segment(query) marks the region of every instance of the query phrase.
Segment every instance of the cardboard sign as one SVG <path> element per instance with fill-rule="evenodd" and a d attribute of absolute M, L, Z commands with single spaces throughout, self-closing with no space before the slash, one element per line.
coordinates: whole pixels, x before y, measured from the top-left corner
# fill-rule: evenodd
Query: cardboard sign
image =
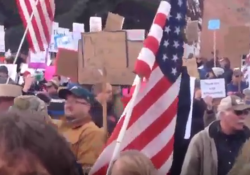
<path fill-rule="evenodd" d="M 99 32 L 94 34 L 101 36 L 98 40 L 95 39 L 97 36 L 91 38 L 86 38 L 92 36 L 91 32 L 87 35 L 83 34 L 83 40 L 79 41 L 78 58 L 78 82 L 81 84 L 94 84 L 100 82 L 102 82 L 103 78 L 99 70 L 105 67 L 107 71 L 107 81 L 114 85 L 130 85 L 134 82 L 135 75 L 133 72 L 134 67 L 134 63 L 142 47 L 142 42 L 126 41 L 126 37 L 125 33 L 121 31 L 122 32 Z M 105 37 L 102 35 L 106 33 L 110 34 Z M 106 40 L 106 44 L 102 42 Z M 91 47 L 87 46 L 91 43 Z M 93 50 L 95 54 L 89 54 L 93 52 Z M 89 55 L 94 56 L 89 58 Z M 104 53 L 103 48 L 106 49 Z M 107 36 L 110 38 L 107 40 Z M 100 38 L 103 41 L 99 41 Z M 113 43 L 108 44 L 112 41 Z M 86 44 L 86 39 L 88 40 Z M 92 55 L 97 55 L 97 57 Z"/>
<path fill-rule="evenodd" d="M 199 74 L 196 61 L 196 58 L 186 59 L 185 57 L 183 60 L 183 66 L 186 66 L 187 68 L 187 69 L 189 76 L 194 77 L 199 79 Z"/>
<path fill-rule="evenodd" d="M 250 34 L 250 28 L 245 26 L 237 26 L 233 27 L 230 27 L 227 35 L 225 35 L 224 39 L 225 49 L 226 53 L 230 53 L 238 55 L 241 55 L 245 53 L 248 53 L 250 48 L 250 38 L 249 40 Z"/>
<path fill-rule="evenodd" d="M 57 54 L 56 63 L 56 74 L 59 75 L 66 76 L 64 77 L 77 78 L 78 76 L 78 52 L 76 51 L 65 49 L 59 49 Z"/>
<path fill-rule="evenodd" d="M 211 30 L 216 30 L 220 29 L 220 20 L 218 19 L 212 19 L 208 21 L 208 29 Z"/>
<path fill-rule="evenodd" d="M 143 42 L 135 41 L 130 41 L 126 42 L 128 43 L 128 49 L 129 65 L 129 69 L 133 70 L 135 65 L 135 63 L 141 50 L 143 46 Z"/>
<path fill-rule="evenodd" d="M 127 51 L 126 36 L 126 32 L 122 31 L 118 31 L 120 32 L 105 32 L 87 33 L 83 33 L 82 36 L 83 37 L 84 65 L 89 68 L 93 67 L 97 69 L 105 67 L 106 69 L 115 68 L 121 69 L 127 67 Z"/>
<path fill-rule="evenodd" d="M 225 79 L 223 78 L 219 79 L 211 79 L 201 80 L 200 82 L 201 88 L 201 92 L 202 98 L 205 98 L 207 96 L 211 96 L 213 98 L 222 98 L 226 96 L 225 81 Z"/>
<path fill-rule="evenodd" d="M 186 33 L 186 37 L 189 43 L 190 42 L 194 42 L 198 41 L 199 34 L 198 21 L 189 21 L 187 22 Z"/>
<path fill-rule="evenodd" d="M 112 14 L 114 13 L 109 12 L 107 17 L 106 24 L 104 30 L 107 31 L 114 31 L 121 30 L 123 26 L 124 21 L 124 17 L 121 16 L 117 14 Z"/>

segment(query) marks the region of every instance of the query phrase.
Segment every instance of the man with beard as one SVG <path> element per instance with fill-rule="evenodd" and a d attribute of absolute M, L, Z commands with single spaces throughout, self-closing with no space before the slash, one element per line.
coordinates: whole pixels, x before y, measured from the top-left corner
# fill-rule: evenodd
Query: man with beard
<path fill-rule="evenodd" d="M 93 89 L 92 89 L 95 96 L 96 101 L 95 102 L 92 106 L 90 113 L 92 117 L 93 120 L 98 127 L 103 127 L 103 110 L 102 105 L 103 103 L 107 103 L 107 117 L 108 133 L 110 134 L 112 133 L 114 128 L 116 125 L 118 119 L 116 118 L 119 117 L 115 115 L 113 105 L 113 99 L 112 88 L 111 84 L 107 83 L 105 89 L 103 89 L 103 83 L 98 83 L 93 86 Z"/>

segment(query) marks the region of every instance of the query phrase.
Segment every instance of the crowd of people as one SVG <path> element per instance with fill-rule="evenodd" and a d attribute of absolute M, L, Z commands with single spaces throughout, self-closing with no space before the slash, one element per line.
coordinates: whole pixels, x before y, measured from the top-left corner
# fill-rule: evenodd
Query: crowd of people
<path fill-rule="evenodd" d="M 7 175 L 29 175 L 33 174 L 56 175 L 83 175 L 88 173 L 100 154 L 108 138 L 112 133 L 124 109 L 126 98 L 122 96 L 120 88 L 115 88 L 110 84 L 101 82 L 89 87 L 85 87 L 74 82 L 60 83 L 60 76 L 56 75 L 49 81 L 38 81 L 28 71 L 22 74 L 25 83 L 18 85 L 12 80 L 7 83 L 8 78 L 8 69 L 4 66 L 0 66 L 0 138 L 1 142 L 0 153 L 0 174 Z M 227 97 L 220 99 L 214 99 L 209 96 L 201 98 L 200 80 L 196 80 L 195 85 L 192 126 L 190 139 L 183 140 L 178 162 L 179 172 L 170 174 L 175 175 L 244 175 L 250 173 L 249 159 L 250 155 L 250 138 L 250 121 L 249 117 L 250 105 L 250 90 L 240 69 L 232 69 L 228 58 L 218 59 L 217 63 L 218 67 L 214 67 L 214 61 L 207 61 L 197 57 L 197 66 L 201 79 L 225 78 Z M 112 162 L 111 175 L 134 175 L 157 175 L 157 171 L 151 161 L 145 155 L 135 150 L 128 150 L 121 153 L 116 161 Z M 107 129 L 104 128 L 103 115 L 103 103 L 107 103 Z"/>

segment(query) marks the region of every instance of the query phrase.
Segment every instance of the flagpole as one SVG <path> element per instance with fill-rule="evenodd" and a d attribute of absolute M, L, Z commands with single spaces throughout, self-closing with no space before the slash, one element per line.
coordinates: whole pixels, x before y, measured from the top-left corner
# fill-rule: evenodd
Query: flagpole
<path fill-rule="evenodd" d="M 19 55 L 23 44 L 25 40 L 26 36 L 28 32 L 28 30 L 32 22 L 32 20 L 34 16 L 35 13 L 34 12 L 35 9 L 33 9 L 31 16 L 30 14 L 30 19 L 29 17 L 28 23 L 25 30 L 19 46 L 17 52 L 15 56 L 15 58 L 13 62 L 13 64 L 15 64 Z M 7 80 L 6 83 L 7 85 L 9 82 L 10 78 L 9 76 Z M 37 0 L 35 4 L 35 8 L 38 4 L 39 0 Z"/>
<path fill-rule="evenodd" d="M 106 175 L 108 175 L 109 174 L 111 170 L 111 166 L 112 164 L 115 160 L 120 151 L 121 143 L 124 138 L 126 130 L 128 126 L 132 113 L 133 109 L 135 105 L 135 100 L 139 92 L 141 85 L 142 80 L 140 77 L 140 81 L 136 84 L 135 89 L 130 102 L 128 104 L 127 113 L 126 111 L 124 122 L 121 129 L 117 139 L 116 142 L 115 148 L 113 153 L 111 161 L 110 161 Z"/>

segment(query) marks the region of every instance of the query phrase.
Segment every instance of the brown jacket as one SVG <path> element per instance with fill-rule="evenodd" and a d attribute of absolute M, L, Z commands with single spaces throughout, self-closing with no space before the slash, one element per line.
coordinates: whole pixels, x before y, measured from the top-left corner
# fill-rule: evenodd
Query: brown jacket
<path fill-rule="evenodd" d="M 82 165 L 83 169 L 89 168 L 90 167 L 94 164 L 102 150 L 103 147 L 106 139 L 104 130 L 102 128 L 98 128 L 92 121 L 85 123 L 79 127 L 75 127 L 69 126 L 63 122 L 63 123 L 59 124 L 58 121 L 59 127 L 59 131 L 66 139 L 70 144 L 71 148 L 77 159 L 78 163 Z"/>
<path fill-rule="evenodd" d="M 217 173 L 217 164 L 218 160 L 217 156 L 217 152 L 215 144 L 214 139 L 210 137 L 209 133 L 209 129 L 210 125 L 207 127 L 202 131 L 196 134 L 192 139 L 189 145 L 183 164 L 181 172 L 181 175 L 216 175 Z"/>

